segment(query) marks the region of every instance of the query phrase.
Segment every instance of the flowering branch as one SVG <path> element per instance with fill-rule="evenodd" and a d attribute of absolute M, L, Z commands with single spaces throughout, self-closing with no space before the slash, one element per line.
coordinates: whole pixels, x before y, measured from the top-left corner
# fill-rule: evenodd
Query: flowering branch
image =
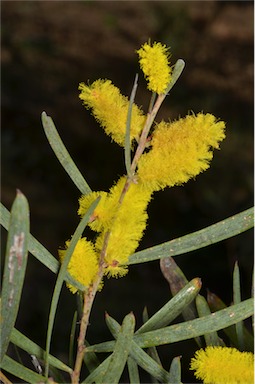
<path fill-rule="evenodd" d="M 105 131 L 120 145 L 125 147 L 125 162 L 127 174 L 121 177 L 109 192 L 92 192 L 80 198 L 78 214 L 83 217 L 92 201 L 100 196 L 101 200 L 90 217 L 89 224 L 92 230 L 98 233 L 95 242 L 90 242 L 85 238 L 80 239 L 71 259 L 68 271 L 77 280 L 89 288 L 84 293 L 84 302 L 80 328 L 75 366 L 72 375 L 72 384 L 78 384 L 82 363 L 86 349 L 84 343 L 91 310 L 97 291 L 101 289 L 104 275 L 116 277 L 124 276 L 128 271 L 127 266 L 129 257 L 137 247 L 145 229 L 148 216 L 146 211 L 153 192 L 174 185 L 185 182 L 207 168 L 209 161 L 212 157 L 210 148 L 218 148 L 218 144 L 225 136 L 223 132 L 225 127 L 224 122 L 216 122 L 214 116 L 208 115 L 188 116 L 184 119 L 171 123 L 162 122 L 154 127 L 151 138 L 149 151 L 144 152 L 148 145 L 148 136 L 153 125 L 157 114 L 164 100 L 180 75 L 184 67 L 184 60 L 178 60 L 173 69 L 169 64 L 169 49 L 159 43 L 155 43 L 151 46 L 146 43 L 137 52 L 140 58 L 140 65 L 148 82 L 148 89 L 153 92 L 147 116 L 134 102 L 137 85 L 137 75 L 132 90 L 130 101 L 108 80 L 97 80 L 91 86 L 87 86 L 83 83 L 78 87 L 81 91 L 80 97 L 86 108 L 91 108 L 93 114 Z M 134 138 L 138 144 L 132 162 L 130 154 Z M 81 265 L 87 265 L 83 275 L 81 272 Z M 60 251 L 60 257 L 62 261 L 66 251 Z M 70 290 L 74 293 L 78 290 L 68 284 Z M 201 135 L 207 130 L 202 141 Z M 183 156 L 183 152 L 187 152 L 187 156 Z"/>

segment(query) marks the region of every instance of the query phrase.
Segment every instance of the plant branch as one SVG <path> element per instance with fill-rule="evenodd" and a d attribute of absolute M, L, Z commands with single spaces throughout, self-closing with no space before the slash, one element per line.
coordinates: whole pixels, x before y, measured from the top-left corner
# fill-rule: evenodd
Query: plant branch
<path fill-rule="evenodd" d="M 81 320 L 80 329 L 78 340 L 77 352 L 74 370 L 71 376 L 72 384 L 79 384 L 80 375 L 82 364 L 86 349 L 85 344 L 85 340 L 87 329 L 89 323 L 89 319 L 92 307 L 97 291 L 102 279 L 103 275 L 104 265 L 101 263 L 97 277 L 97 278 L 91 287 L 89 287 L 87 291 L 84 292 L 84 300 L 83 311 Z"/>
<path fill-rule="evenodd" d="M 138 146 L 134 157 L 131 166 L 131 171 L 133 175 L 134 175 L 136 167 L 140 157 L 144 151 L 145 148 L 147 143 L 147 138 L 152 125 L 159 109 L 167 94 L 160 94 L 157 99 L 155 103 L 151 112 L 148 112 L 147 117 L 144 128 L 140 137 Z"/>
<path fill-rule="evenodd" d="M 97 278 L 93 284 L 84 294 L 84 303 L 79 335 L 77 353 L 74 371 L 71 376 L 72 378 L 72 384 L 78 384 L 79 382 L 81 368 L 83 359 L 85 354 L 86 348 L 84 343 L 90 315 L 94 299 L 100 283 L 103 277 L 106 265 L 104 261 L 111 232 L 107 230 L 104 240 L 99 262 L 99 270 Z M 148 113 L 144 128 L 140 137 L 137 149 L 130 168 L 130 175 L 128 175 L 119 199 L 119 207 L 120 207 L 132 181 L 134 180 L 134 176 L 138 161 L 146 146 L 147 142 L 147 137 L 159 109 L 167 94 L 160 94 L 157 99 L 152 109 Z M 113 219 L 114 221 L 116 214 Z"/>

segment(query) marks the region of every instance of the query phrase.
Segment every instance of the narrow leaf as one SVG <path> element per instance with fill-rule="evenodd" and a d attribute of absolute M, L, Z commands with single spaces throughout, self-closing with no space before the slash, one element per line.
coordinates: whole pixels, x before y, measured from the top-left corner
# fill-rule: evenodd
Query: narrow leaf
<path fill-rule="evenodd" d="M 128 357 L 127 364 L 128 365 L 129 379 L 130 384 L 140 384 L 140 380 L 138 366 L 134 359 L 132 357 Z"/>
<path fill-rule="evenodd" d="M 233 278 L 233 304 L 237 304 L 241 302 L 241 292 L 240 275 L 239 268 L 237 260 L 234 267 Z M 244 340 L 244 325 L 242 321 L 240 322 L 235 324 L 237 337 L 239 350 L 242 351 L 245 349 Z"/>
<path fill-rule="evenodd" d="M 152 348 L 148 348 L 147 351 L 148 355 L 160 365 L 162 366 L 159 355 L 157 351 L 156 347 L 150 347 Z M 149 319 L 148 313 L 147 311 L 147 307 L 145 307 L 143 313 L 143 323 L 146 323 Z M 151 382 L 154 383 L 158 383 L 158 380 L 151 376 Z M 138 329 L 137 333 L 139 331 Z"/>
<path fill-rule="evenodd" d="M 74 314 L 72 322 L 70 335 L 69 350 L 69 364 L 70 366 L 74 366 L 74 357 L 73 359 L 74 353 L 74 345 L 76 329 L 77 319 L 77 311 L 75 311 Z"/>
<path fill-rule="evenodd" d="M 7 356 L 4 356 L 4 358 L 1 365 L 4 370 L 10 373 L 16 377 L 25 381 L 25 383 L 32 383 L 30 384 L 39 383 L 43 383 L 44 381 L 44 377 L 33 371 L 25 367 L 19 363 Z"/>
<path fill-rule="evenodd" d="M 166 258 L 160 259 L 160 265 L 161 271 L 163 275 L 168 282 L 170 287 L 171 292 L 173 296 L 177 294 L 187 283 L 188 285 L 188 281 L 186 277 L 180 267 L 179 267 L 172 256 Z"/>
<path fill-rule="evenodd" d="M 169 284 L 170 290 L 173 296 L 177 294 L 188 282 L 186 277 L 175 261 L 173 257 L 169 257 L 160 259 L 160 265 L 161 271 L 163 275 Z M 194 319 L 198 317 L 196 307 L 194 302 L 192 301 L 189 305 L 185 306 L 182 311 L 182 315 L 185 320 L 190 320 Z M 200 349 L 202 346 L 202 341 L 198 336 L 195 340 Z"/>
<path fill-rule="evenodd" d="M 93 372 L 100 364 L 100 363 L 95 353 L 91 352 L 93 353 L 85 353 L 84 358 L 84 362 L 89 371 L 89 372 Z M 85 339 L 85 344 L 87 348 L 89 345 L 89 344 Z"/>
<path fill-rule="evenodd" d="M 169 373 L 165 370 L 156 362 L 144 351 L 133 341 L 132 342 L 130 353 L 131 357 L 135 360 L 138 365 L 146 371 L 153 377 L 163 382 L 167 382 L 167 381 L 169 377 Z M 120 324 L 119 326 L 118 322 L 108 315 L 106 317 L 106 321 L 109 328 L 114 337 L 116 338 L 120 329 Z"/>
<path fill-rule="evenodd" d="M 135 322 L 135 316 L 131 313 L 124 318 L 123 323 L 118 334 L 114 350 L 109 363 L 108 370 L 103 379 L 103 382 L 107 383 L 118 384 L 127 361 L 130 351 L 133 336 L 134 332 Z"/>
<path fill-rule="evenodd" d="M 128 177 L 129 176 L 131 176 L 131 150 L 130 135 L 130 131 L 132 115 L 132 108 L 134 101 L 138 84 L 138 76 L 137 73 L 135 79 L 130 98 L 128 110 L 126 127 L 125 140 L 125 147 L 124 151 L 125 157 L 125 164 Z"/>
<path fill-rule="evenodd" d="M 2 287 L 2 299 L 1 340 L 1 349 L 0 360 L 1 362 L 7 350 L 12 330 L 14 326 L 18 312 L 25 274 L 27 264 L 28 248 L 29 218 L 29 209 L 27 200 L 23 194 L 19 191 L 18 191 L 11 210 L 10 224 L 7 242 L 3 280 Z"/>
<path fill-rule="evenodd" d="M 28 251 L 34 256 L 51 271 L 56 274 L 59 269 L 59 263 L 57 259 L 37 240 L 30 234 L 28 236 Z M 7 230 L 9 229 L 10 213 L 1 203 L 0 206 L 0 215 L 1 225 Z M 67 271 L 65 280 L 69 283 L 73 285 L 80 290 L 84 291 L 85 287 L 70 276 L 70 275 Z"/>
<path fill-rule="evenodd" d="M 144 324 L 136 331 L 136 335 L 138 334 L 165 327 L 181 313 L 185 307 L 189 305 L 195 298 L 199 291 L 201 287 L 201 281 L 199 278 L 195 278 L 189 283 L 179 292 L 170 300 L 156 313 Z"/>
<path fill-rule="evenodd" d="M 59 266 L 59 264 L 57 260 L 52 256 L 48 250 L 44 247 L 30 234 L 29 236 L 28 245 L 28 249 L 31 254 L 32 254 L 49 269 L 53 272 L 57 273 Z M 7 230 L 9 230 L 10 212 L 5 208 L 3 204 L 0 205 L 1 210 L 1 214 L 0 217 L 1 221 L 1 225 Z"/>
<path fill-rule="evenodd" d="M 213 293 L 209 291 L 208 290 L 207 297 L 207 301 L 212 312 L 213 311 L 214 312 L 227 308 L 227 306 L 218 296 Z M 238 348 L 238 342 L 236 333 L 236 329 L 235 325 L 232 325 L 232 326 L 224 328 L 223 331 L 227 336 L 235 347 Z M 247 352 L 248 351 L 253 351 L 253 337 L 251 333 L 246 329 L 248 328 L 244 328 L 244 340 Z"/>
<path fill-rule="evenodd" d="M 148 111 L 148 113 L 151 113 L 152 111 L 156 100 L 157 94 L 156 92 L 152 92 L 150 101 Z"/>
<path fill-rule="evenodd" d="M 180 255 L 198 249 L 205 247 L 231 237 L 239 234 L 253 227 L 254 225 L 254 208 L 249 209 L 224 220 L 210 226 L 206 228 L 184 236 L 141 251 L 137 252 L 130 256 L 128 264 L 137 264 L 160 259 L 166 257 Z"/>
<path fill-rule="evenodd" d="M 108 369 L 109 363 L 111 359 L 111 355 L 110 355 L 92 372 L 91 372 L 81 384 L 98 383 L 102 383 L 102 379 L 107 371 Z"/>
<path fill-rule="evenodd" d="M 15 345 L 20 348 L 27 352 L 28 354 L 33 355 L 37 357 L 39 361 L 44 361 L 45 357 L 45 351 L 35 343 L 15 328 L 13 328 L 10 341 Z M 72 369 L 61 361 L 51 355 L 49 355 L 49 361 L 50 365 L 55 367 L 63 371 L 70 373 L 72 373 Z"/>
<path fill-rule="evenodd" d="M 170 379 L 168 383 L 175 384 L 181 384 L 181 363 L 180 361 L 181 357 L 179 356 L 175 357 L 174 357 L 171 363 L 170 370 Z"/>
<path fill-rule="evenodd" d="M 65 257 L 61 265 L 57 279 L 54 289 L 50 310 L 48 325 L 46 344 L 45 366 L 46 366 L 45 372 L 45 376 L 48 377 L 48 360 L 52 333 L 55 316 L 60 294 L 64 280 L 68 264 L 73 253 L 76 245 L 82 234 L 88 222 L 91 215 L 95 209 L 101 197 L 98 197 L 91 205 L 79 224 L 71 240 L 68 248 L 65 254 Z"/>
<path fill-rule="evenodd" d="M 210 315 L 211 313 L 210 309 L 207 302 L 203 296 L 199 295 L 196 298 L 196 303 L 198 314 L 200 318 L 204 316 Z M 224 345 L 219 338 L 217 332 L 210 332 L 203 335 L 207 346 L 222 346 Z"/>
<path fill-rule="evenodd" d="M 150 374 L 151 376 L 164 383 L 169 381 L 169 373 L 160 365 L 153 359 L 141 348 L 133 341 L 132 343 L 132 347 L 131 354 L 132 357 L 140 367 Z"/>
<path fill-rule="evenodd" d="M 139 347 L 144 348 L 161 345 L 168 344 L 201 336 L 206 333 L 217 331 L 223 329 L 252 316 L 254 311 L 253 304 L 253 299 L 248 299 L 238 304 L 234 305 L 207 316 L 193 320 L 180 323 L 156 330 L 136 335 L 134 335 L 134 341 Z M 109 341 L 88 347 L 88 351 L 101 352 L 110 352 L 114 349 L 115 341 Z"/>
<path fill-rule="evenodd" d="M 188 339 L 203 335 L 207 333 L 217 331 L 225 328 L 249 317 L 252 315 L 254 310 L 253 305 L 253 299 L 248 299 L 239 304 L 233 305 L 225 309 L 204 317 L 170 326 L 157 330 L 134 336 L 134 340 L 140 347 L 145 348 L 153 346 L 166 344 Z"/>
<path fill-rule="evenodd" d="M 55 154 L 63 167 L 74 183 L 82 194 L 87 194 L 91 192 L 91 190 L 89 186 L 85 180 L 77 167 L 73 161 L 71 157 L 63 143 L 59 135 L 51 117 L 44 112 L 42 112 L 42 117 L 41 115 L 43 127 L 48 140 Z"/>
<path fill-rule="evenodd" d="M 167 94 L 172 88 L 175 84 L 180 76 L 185 66 L 185 64 L 184 60 L 180 59 L 178 59 L 174 66 L 174 70 L 173 71 L 171 80 L 169 84 L 165 93 Z"/>

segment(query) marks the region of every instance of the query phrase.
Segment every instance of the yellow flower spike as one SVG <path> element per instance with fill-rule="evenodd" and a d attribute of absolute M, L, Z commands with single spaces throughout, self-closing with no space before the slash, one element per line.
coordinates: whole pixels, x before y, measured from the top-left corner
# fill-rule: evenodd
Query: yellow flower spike
<path fill-rule="evenodd" d="M 95 250 L 94 245 L 85 238 L 81 238 L 78 242 L 71 257 L 67 270 L 73 278 L 82 284 L 87 287 L 92 284 L 97 274 L 99 268 L 98 263 L 98 256 Z M 59 250 L 59 256 L 61 263 L 64 259 L 66 250 Z M 67 286 L 72 293 L 76 293 L 78 289 L 67 282 Z M 66 241 L 66 248 L 68 248 L 70 241 Z"/>
<path fill-rule="evenodd" d="M 160 43 L 153 42 L 155 43 L 151 46 L 150 43 L 145 43 L 137 52 L 139 56 L 139 61 L 141 69 L 144 73 L 145 77 L 148 82 L 148 89 L 159 94 L 164 93 L 171 79 L 171 68 L 169 64 L 169 56 L 170 58 L 169 50 L 170 49 Z"/>
<path fill-rule="evenodd" d="M 105 273 L 109 276 L 117 277 L 122 276 L 127 273 L 127 269 L 125 265 L 128 261 L 129 256 L 135 251 L 143 235 L 145 229 L 148 216 L 146 210 L 148 204 L 151 198 L 151 192 L 144 188 L 140 185 L 132 183 L 129 188 L 121 204 L 118 208 L 111 224 L 110 227 L 100 234 L 97 239 L 95 245 L 98 252 L 100 252 L 104 245 L 105 236 L 109 228 L 110 234 L 106 250 L 106 255 L 104 261 L 106 262 L 107 266 Z M 119 201 L 120 196 L 127 178 L 123 177 L 119 179 L 117 184 L 112 187 L 109 194 L 112 201 Z"/>
<path fill-rule="evenodd" d="M 129 102 L 128 98 L 122 95 L 117 87 L 114 86 L 110 80 L 104 80 L 100 79 L 93 82 L 90 86 L 86 86 L 83 82 L 79 85 L 79 89 L 81 92 L 79 96 L 87 109 L 91 108 L 94 116 L 99 123 L 104 129 L 107 134 L 111 136 L 113 140 L 123 147 L 125 143 L 125 137 L 127 117 Z M 130 137 L 131 141 L 136 138 L 138 139 L 145 122 L 145 117 L 137 105 L 133 104 L 130 131 Z"/>
<path fill-rule="evenodd" d="M 213 156 L 212 149 L 219 148 L 219 142 L 225 138 L 224 130 L 226 124 L 222 121 L 217 121 L 214 115 L 199 113 L 197 116 L 193 114 L 180 119 L 172 123 L 161 122 L 157 126 L 152 136 L 151 144 L 152 148 L 149 152 L 142 155 L 138 164 L 138 173 L 139 181 L 149 188 L 154 191 L 173 186 L 183 184 L 209 167 L 209 163 Z"/>
<path fill-rule="evenodd" d="M 105 229 L 110 227 L 112 219 L 117 207 L 117 200 L 113 201 L 107 192 L 102 191 L 100 192 L 92 192 L 86 195 L 81 196 L 79 200 L 79 206 L 78 213 L 82 218 L 89 207 L 96 198 L 100 196 L 101 198 L 95 210 L 92 215 L 88 224 L 93 231 L 100 232 Z"/>
<path fill-rule="evenodd" d="M 250 352 L 241 352 L 234 348 L 208 346 L 205 350 L 201 349 L 197 351 L 191 361 L 190 369 L 195 371 L 195 377 L 203 381 L 204 384 L 254 384 L 254 355 Z"/>

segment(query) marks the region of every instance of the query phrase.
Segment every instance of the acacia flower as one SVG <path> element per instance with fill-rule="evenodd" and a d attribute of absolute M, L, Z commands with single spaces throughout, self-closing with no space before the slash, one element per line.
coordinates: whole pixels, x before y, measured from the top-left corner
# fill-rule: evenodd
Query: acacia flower
<path fill-rule="evenodd" d="M 86 195 L 82 195 L 79 201 L 79 205 L 78 214 L 82 217 L 84 216 L 90 206 L 96 198 L 100 196 L 101 198 L 96 208 L 91 216 L 88 224 L 93 231 L 100 232 L 104 230 L 110 228 L 113 216 L 116 211 L 118 203 L 118 199 L 112 199 L 109 193 L 102 191 L 95 192 L 95 191 Z"/>
<path fill-rule="evenodd" d="M 81 238 L 77 243 L 68 265 L 67 269 L 71 276 L 76 280 L 82 284 L 87 287 L 92 283 L 95 278 L 98 271 L 98 256 L 96 252 L 93 244 L 85 238 Z M 77 293 L 77 288 L 67 282 L 67 286 L 72 293 Z M 66 250 L 59 250 L 59 255 L 60 261 L 63 261 L 65 256 Z M 67 249 L 71 241 L 66 241 L 66 249 Z"/>
<path fill-rule="evenodd" d="M 171 79 L 171 68 L 169 64 L 169 50 L 166 46 L 159 43 L 154 42 L 152 46 L 148 43 L 145 43 L 137 52 L 139 56 L 139 61 L 141 69 L 144 73 L 145 77 L 148 82 L 148 89 L 159 94 L 164 93 Z"/>
<path fill-rule="evenodd" d="M 111 136 L 113 140 L 124 147 L 125 139 L 126 126 L 129 102 L 128 98 L 122 95 L 117 87 L 113 85 L 111 81 L 99 79 L 87 86 L 83 83 L 79 84 L 79 89 L 81 92 L 79 96 L 84 105 L 87 109 L 92 108 L 92 113 L 96 119 L 103 128 L 107 134 Z M 145 117 L 137 105 L 133 104 L 132 109 L 132 113 L 130 129 L 130 137 L 131 141 L 136 138 L 138 139 L 145 122 Z"/>
<path fill-rule="evenodd" d="M 222 121 L 217 121 L 214 115 L 200 113 L 197 115 L 191 114 L 172 123 L 167 123 L 163 121 L 158 124 L 152 136 L 151 144 L 152 148 L 148 153 L 144 153 L 141 157 L 138 164 L 138 171 L 139 181 L 149 188 L 154 191 L 173 186 L 183 184 L 203 171 L 209 168 L 209 163 L 213 156 L 212 148 L 219 149 L 219 142 L 225 138 L 224 130 L 226 124 Z"/>
<path fill-rule="evenodd" d="M 241 352 L 234 348 L 208 346 L 205 350 L 201 349 L 197 351 L 191 361 L 190 369 L 195 371 L 195 378 L 203 380 L 204 384 L 254 384 L 254 357 L 252 352 Z"/>
<path fill-rule="evenodd" d="M 123 200 L 120 205 L 120 200 L 126 181 L 126 177 L 122 176 L 115 185 L 112 186 L 109 192 L 92 192 L 87 195 L 83 195 L 79 200 L 79 205 L 78 214 L 83 216 L 93 201 L 100 195 L 101 199 L 91 216 L 89 225 L 91 229 L 100 233 L 97 238 L 95 244 L 95 248 L 98 254 L 102 251 L 108 230 L 110 233 L 107 244 L 106 253 L 104 259 L 106 264 L 105 275 L 116 277 L 124 276 L 128 271 L 126 265 L 129 257 L 136 249 L 143 235 L 145 229 L 148 216 L 146 210 L 148 204 L 151 198 L 151 191 L 139 184 L 131 183 L 125 195 Z"/>
<path fill-rule="evenodd" d="M 118 181 L 110 190 L 108 194 L 105 192 L 93 192 L 90 195 L 84 196 L 80 199 L 80 207 L 78 212 L 83 215 L 97 196 L 97 193 L 101 196 L 101 200 L 92 215 L 91 220 L 90 227 L 100 233 L 95 242 L 95 248 L 99 254 L 104 246 L 105 237 L 109 231 L 110 233 L 107 244 L 106 252 L 104 260 L 107 266 L 105 272 L 109 276 L 117 277 L 122 276 L 127 273 L 127 269 L 125 265 L 128 261 L 128 257 L 135 251 L 143 235 L 145 229 L 148 216 L 146 210 L 148 203 L 151 198 L 151 191 L 138 184 L 131 183 L 125 195 L 123 200 L 120 205 L 120 200 L 124 186 L 126 182 L 126 177 L 122 176 Z"/>

